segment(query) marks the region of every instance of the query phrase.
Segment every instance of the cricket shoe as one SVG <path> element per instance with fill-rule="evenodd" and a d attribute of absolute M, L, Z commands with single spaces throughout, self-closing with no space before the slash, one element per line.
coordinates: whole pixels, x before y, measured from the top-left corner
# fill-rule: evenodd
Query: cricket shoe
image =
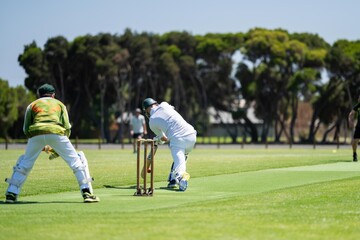
<path fill-rule="evenodd" d="M 82 194 L 84 201 L 84 203 L 89 203 L 98 202 L 101 200 L 98 197 L 91 193 L 90 193 L 89 189 L 85 188 L 86 189 L 82 189 Z"/>
<path fill-rule="evenodd" d="M 184 191 L 186 190 L 188 186 L 188 182 L 190 178 L 190 174 L 189 174 L 186 172 L 184 172 L 179 182 L 179 191 Z"/>
<path fill-rule="evenodd" d="M 177 187 L 177 183 L 175 179 L 171 180 L 170 180 L 167 186 L 167 188 L 172 189 L 176 188 Z"/>
<path fill-rule="evenodd" d="M 6 198 L 5 203 L 15 203 L 17 200 L 17 194 L 11 192 L 7 192 L 6 194 Z"/>

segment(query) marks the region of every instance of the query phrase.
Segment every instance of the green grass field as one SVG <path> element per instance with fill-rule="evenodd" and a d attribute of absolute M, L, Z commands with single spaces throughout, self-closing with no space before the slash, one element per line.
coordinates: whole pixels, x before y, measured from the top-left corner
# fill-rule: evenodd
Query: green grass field
<path fill-rule="evenodd" d="M 360 163 L 351 162 L 351 147 L 336 150 L 330 147 L 313 149 L 293 149 L 285 148 L 273 149 L 255 148 L 251 149 L 198 147 L 189 156 L 188 171 L 191 175 L 188 191 L 184 192 L 172 191 L 164 189 L 171 162 L 170 151 L 163 145 L 156 154 L 155 179 L 155 192 L 153 197 L 134 197 L 136 179 L 135 170 L 135 156 L 130 149 L 108 150 L 93 150 L 83 149 L 89 161 L 90 169 L 95 180 L 93 184 L 96 193 L 101 199 L 100 203 L 84 204 L 72 172 L 61 159 L 49 161 L 46 154 L 42 153 L 36 163 L 23 188 L 17 204 L 4 204 L 4 195 L 7 185 L 4 181 L 0 186 L 0 239 L 169 239 L 340 239 L 360 239 Z M 11 177 L 12 167 L 23 150 L 0 150 L 0 179 Z"/>

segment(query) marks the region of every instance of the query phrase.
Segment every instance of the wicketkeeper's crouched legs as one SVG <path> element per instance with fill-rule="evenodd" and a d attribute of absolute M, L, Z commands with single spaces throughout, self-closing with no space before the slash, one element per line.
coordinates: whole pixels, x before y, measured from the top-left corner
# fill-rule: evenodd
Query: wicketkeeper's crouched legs
<path fill-rule="evenodd" d="M 87 160 L 84 153 L 81 151 L 78 152 L 79 159 L 82 163 L 81 167 L 78 168 L 74 170 L 74 173 L 78 181 L 80 188 L 81 193 L 84 199 L 84 203 L 98 202 L 101 200 L 96 196 L 93 193 L 92 183 L 93 179 L 90 174 Z"/>
<path fill-rule="evenodd" d="M 79 158 L 80 156 L 81 165 L 75 169 L 73 169 L 75 175 L 79 184 L 80 190 L 84 189 L 85 188 L 89 189 L 90 193 L 93 193 L 92 183 L 93 179 L 90 174 L 87 160 L 84 153 L 81 151 L 79 151 L 78 154 Z"/>
<path fill-rule="evenodd" d="M 22 162 L 24 158 L 25 155 L 21 155 L 18 160 L 16 164 L 13 168 L 13 173 L 11 178 L 7 178 L 6 181 L 9 185 L 7 190 L 7 194 L 9 192 L 13 193 L 17 195 L 19 194 L 24 183 L 32 168 L 32 164 L 29 168 L 23 166 Z"/>
<path fill-rule="evenodd" d="M 73 171 L 76 178 L 78 182 L 80 190 L 85 202 L 97 202 L 100 200 L 93 194 L 93 190 L 91 182 L 93 181 L 89 171 L 88 162 L 85 155 L 82 151 L 78 152 L 76 150 L 71 143 L 69 139 L 65 136 L 58 136 L 58 141 L 55 141 L 51 144 L 49 144 L 59 156 L 61 156 Z"/>
<path fill-rule="evenodd" d="M 88 165 L 88 162 L 86 158 L 84 153 L 81 151 L 79 151 L 76 156 L 75 159 L 69 160 L 64 158 L 65 160 L 73 171 L 76 178 L 78 182 L 80 190 L 80 194 L 81 193 L 85 203 L 98 202 L 101 200 L 98 197 L 93 194 L 93 189 L 92 184 L 93 178 L 91 177 Z"/>
<path fill-rule="evenodd" d="M 64 160 L 73 171 L 78 182 L 80 189 L 81 190 L 85 188 L 89 189 L 92 194 L 92 184 L 91 186 L 92 179 L 89 172 L 88 163 L 84 153 L 81 151 L 77 152 L 71 143 L 69 139 L 65 136 L 58 136 L 47 136 L 48 143 L 60 157 L 64 159 Z"/>
<path fill-rule="evenodd" d="M 26 147 L 25 154 L 21 155 L 18 159 L 15 166 L 13 168 L 13 173 L 11 177 L 6 179 L 6 181 L 9 185 L 6 193 L 12 193 L 17 195 L 20 194 L 22 187 L 33 167 L 35 162 L 41 151 L 43 146 L 41 142 L 40 136 L 35 136 L 37 137 L 30 138 Z"/>

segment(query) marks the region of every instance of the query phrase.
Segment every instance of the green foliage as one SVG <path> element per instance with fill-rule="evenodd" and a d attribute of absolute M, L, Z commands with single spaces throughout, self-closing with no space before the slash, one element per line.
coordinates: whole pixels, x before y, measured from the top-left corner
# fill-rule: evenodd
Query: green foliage
<path fill-rule="evenodd" d="M 357 98 L 360 89 L 359 85 L 360 59 L 360 41 L 355 41 L 353 42 L 345 40 L 340 40 L 335 42 L 333 46 L 329 52 L 326 58 L 327 65 L 331 75 L 348 83 L 346 89 L 350 95 L 348 98 L 350 102 L 349 104 L 353 106 L 352 98 Z"/>
<path fill-rule="evenodd" d="M 200 41 L 199 42 L 196 48 L 197 53 L 207 61 L 210 63 L 216 63 L 218 58 L 217 57 L 218 55 L 226 49 L 226 45 L 221 39 L 217 38 L 205 38 Z"/>
<path fill-rule="evenodd" d="M 328 52 L 324 49 L 314 49 L 316 50 L 311 50 L 306 52 L 305 61 L 304 66 L 316 67 L 320 68 L 324 66 L 325 66 L 325 60 L 327 53 Z"/>
<path fill-rule="evenodd" d="M 68 54 L 68 50 L 69 44 L 66 38 L 65 38 L 61 36 L 57 36 L 59 37 L 49 38 L 44 47 L 44 52 L 45 50 L 47 60 L 50 62 L 54 61 L 55 62 L 57 61 L 56 57 L 57 58 L 61 61 L 63 61 L 67 59 Z"/>
<path fill-rule="evenodd" d="M 327 84 L 319 88 L 320 93 L 317 98 L 314 98 L 313 107 L 317 112 L 319 118 L 326 124 L 330 124 L 330 123 L 338 121 L 337 119 L 341 119 L 341 115 L 347 115 L 349 111 L 348 108 L 346 98 L 346 92 L 344 92 L 344 82 L 340 81 L 335 78 L 331 78 Z M 328 104 L 331 104 L 332 108 L 327 108 Z"/>
<path fill-rule="evenodd" d="M 297 117 L 297 110 L 299 98 L 305 101 L 311 101 L 311 98 L 315 96 L 317 88 L 313 88 L 320 78 L 320 71 L 325 65 L 325 58 L 327 50 L 318 37 L 311 35 L 289 35 L 285 30 L 269 30 L 256 28 L 249 31 L 244 45 L 241 49 L 245 59 L 249 61 L 253 64 L 250 68 L 240 62 L 236 75 L 241 82 L 243 97 L 248 101 L 256 101 L 255 112 L 257 117 L 264 120 L 264 126 L 262 134 L 262 141 L 265 141 L 269 129 L 274 123 L 279 123 L 281 126 L 279 133 L 274 133 L 279 137 L 284 130 L 284 126 L 288 125 L 288 135 L 289 141 L 293 141 L 294 137 L 294 128 Z M 285 122 L 291 120 L 289 125 Z"/>
<path fill-rule="evenodd" d="M 109 142 L 108 124 L 114 115 L 132 111 L 135 107 L 139 107 L 144 97 L 154 97 L 160 101 L 167 100 L 191 123 L 195 125 L 201 133 L 205 134 L 210 125 L 207 111 L 211 106 L 217 111 L 224 111 L 230 113 L 238 111 L 240 100 L 245 100 L 247 108 L 255 106 L 256 117 L 264 121 L 261 135 L 263 142 L 267 137 L 269 129 L 277 128 L 278 140 L 282 134 L 286 134 L 291 142 L 294 138 L 294 127 L 298 117 L 297 113 L 299 101 L 315 102 L 327 83 L 319 81 L 320 73 L 325 70 L 329 71 L 330 77 L 347 82 L 340 91 L 349 93 L 344 98 L 344 105 L 351 106 L 353 96 L 357 96 L 360 88 L 359 79 L 359 41 L 338 40 L 332 47 L 316 34 L 304 33 L 291 33 L 282 29 L 271 29 L 254 28 L 245 33 L 210 33 L 203 35 L 193 35 L 188 32 L 173 31 L 159 35 L 145 32 L 137 33 L 127 29 L 120 35 L 112 35 L 108 33 L 80 36 L 71 41 L 59 36 L 48 39 L 42 50 L 35 42 L 26 45 L 18 60 L 28 75 L 24 84 L 33 94 L 41 83 L 48 82 L 56 87 L 56 95 L 68 108 L 73 127 L 73 134 L 80 136 L 86 131 L 98 132 Z M 242 58 L 238 66 L 234 66 L 234 54 L 240 51 Z M 239 121 L 239 125 L 245 129 L 253 129 L 250 122 Z M 326 125 L 334 120 L 333 114 L 329 119 L 321 119 L 320 124 Z M 344 109 L 343 105 L 336 117 L 343 121 Z M 227 129 L 227 133 L 235 139 L 238 132 Z M 310 125 L 314 125 L 320 118 L 315 114 Z M 309 140 L 316 130 L 310 127 Z M 122 129 L 126 131 L 126 126 L 122 125 Z"/>
<path fill-rule="evenodd" d="M 292 40 L 286 43 L 286 49 L 287 55 L 289 62 L 294 62 L 296 63 L 304 61 L 304 57 L 307 51 L 307 46 L 303 43 L 296 40 Z"/>
<path fill-rule="evenodd" d="M 160 56 L 160 66 L 165 76 L 172 77 L 169 79 L 173 79 L 179 74 L 179 70 L 180 70 L 173 57 L 172 54 L 168 53 L 165 53 Z"/>
<path fill-rule="evenodd" d="M 167 52 L 168 52 L 175 58 L 179 58 L 181 55 L 181 50 L 175 45 L 171 45 L 167 47 Z"/>
<path fill-rule="evenodd" d="M 9 85 L 7 81 L 0 79 L 0 127 L 1 125 L 0 135 L 7 138 L 8 136 L 8 129 L 11 127 L 18 117 L 18 110 L 19 100 L 20 96 L 17 95 L 17 91 L 13 88 L 9 87 Z"/>
<path fill-rule="evenodd" d="M 36 93 L 36 89 L 40 86 L 44 78 L 48 77 L 48 71 L 45 59 L 44 60 L 44 55 L 42 51 L 34 41 L 32 43 L 24 47 L 24 51 L 20 56 L 19 54 L 18 60 L 19 64 L 23 67 L 28 76 L 25 80 L 25 86 L 32 92 Z"/>
<path fill-rule="evenodd" d="M 310 49 L 324 49 L 328 50 L 331 46 L 322 38 L 317 34 L 305 33 L 292 33 L 294 34 L 290 34 L 290 38 L 293 39 L 295 39 L 306 44 Z"/>
<path fill-rule="evenodd" d="M 351 108 L 356 102 L 352 99 L 357 99 L 360 91 L 360 41 L 354 41 L 340 40 L 334 43 L 334 44 L 326 56 L 326 62 L 331 78 L 329 83 L 324 86 L 323 94 L 318 100 L 327 97 L 331 98 L 336 108 L 332 108 L 332 112 L 322 114 L 321 117 L 324 121 L 328 122 L 336 116 L 339 120 L 336 121 L 340 124 L 342 119 L 347 122 L 347 118 L 344 119 L 340 116 L 347 116 Z M 325 108 L 325 99 L 322 99 L 323 104 L 316 105 Z"/>
<path fill-rule="evenodd" d="M 288 85 L 287 88 L 291 91 L 296 93 L 301 92 L 303 97 L 304 96 L 311 96 L 316 90 L 315 85 L 314 85 L 312 80 L 318 80 L 320 79 L 320 75 L 318 71 L 312 68 L 304 68 L 304 69 L 295 73 L 290 80 Z M 308 91 L 308 93 L 305 92 Z"/>

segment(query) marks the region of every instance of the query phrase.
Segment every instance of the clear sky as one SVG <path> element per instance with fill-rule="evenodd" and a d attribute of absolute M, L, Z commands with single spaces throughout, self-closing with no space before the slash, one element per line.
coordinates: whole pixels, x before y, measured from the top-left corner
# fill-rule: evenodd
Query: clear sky
<path fill-rule="evenodd" d="M 161 34 L 172 31 L 186 31 L 192 34 L 196 34 L 236 32 L 246 32 L 250 29 L 260 27 L 269 29 L 282 28 L 292 33 L 297 32 L 316 33 L 332 45 L 337 39 L 360 40 L 360 1 L 354 0 L 305 0 L 299 1 L 285 0 L 182 0 L 60 0 L 0 0 L 0 78 L 9 81 L 11 86 L 23 85 L 26 74 L 17 61 L 18 56 L 23 52 L 25 46 L 34 40 L 41 49 L 49 38 L 61 35 L 71 42 L 75 37 L 88 34 L 95 35 L 100 33 L 122 34 L 127 27 L 136 32 L 149 32 Z"/>

